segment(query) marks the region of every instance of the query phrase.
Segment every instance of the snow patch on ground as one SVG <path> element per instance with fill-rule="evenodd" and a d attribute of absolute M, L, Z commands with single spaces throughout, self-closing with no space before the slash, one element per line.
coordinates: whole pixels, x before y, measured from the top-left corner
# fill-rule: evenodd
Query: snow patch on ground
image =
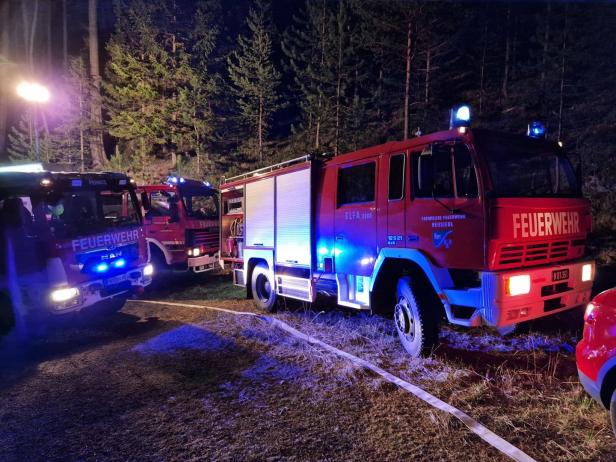
<path fill-rule="evenodd" d="M 231 344 L 231 342 L 197 325 L 191 324 L 186 324 L 165 332 L 142 343 L 134 347 L 132 350 L 144 354 L 152 354 L 171 353 L 182 350 L 216 351 L 223 349 Z"/>
<path fill-rule="evenodd" d="M 487 332 L 483 332 L 479 335 L 448 329 L 443 329 L 441 333 L 441 340 L 452 347 L 471 351 L 500 352 L 511 352 L 522 351 L 526 352 L 535 351 L 573 353 L 575 346 L 577 340 L 573 337 L 566 339 L 534 333 L 529 333 L 519 337 L 505 337 Z"/>

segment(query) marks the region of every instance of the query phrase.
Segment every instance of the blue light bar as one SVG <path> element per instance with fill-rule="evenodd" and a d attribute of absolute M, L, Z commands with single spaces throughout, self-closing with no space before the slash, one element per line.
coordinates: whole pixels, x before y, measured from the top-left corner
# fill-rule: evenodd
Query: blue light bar
<path fill-rule="evenodd" d="M 546 136 L 546 130 L 544 126 L 541 122 L 536 121 L 532 121 L 528 126 L 527 135 L 528 136 L 532 138 L 545 138 Z"/>
<path fill-rule="evenodd" d="M 461 127 L 466 127 L 470 126 L 471 120 L 471 108 L 467 105 L 462 105 L 452 109 L 450 115 L 450 129 Z"/>
<path fill-rule="evenodd" d="M 203 184 L 208 187 L 211 187 L 211 183 L 207 181 L 204 181 Z"/>
<path fill-rule="evenodd" d="M 99 273 L 103 273 L 108 271 L 109 267 L 108 263 L 102 262 L 96 265 L 95 264 L 94 270 Z"/>
<path fill-rule="evenodd" d="M 121 258 L 114 261 L 113 261 L 112 265 L 116 268 L 121 268 L 125 267 L 126 263 L 126 260 L 122 258 Z"/>
<path fill-rule="evenodd" d="M 179 180 L 180 183 L 185 183 L 185 179 L 182 177 L 180 177 Z"/>

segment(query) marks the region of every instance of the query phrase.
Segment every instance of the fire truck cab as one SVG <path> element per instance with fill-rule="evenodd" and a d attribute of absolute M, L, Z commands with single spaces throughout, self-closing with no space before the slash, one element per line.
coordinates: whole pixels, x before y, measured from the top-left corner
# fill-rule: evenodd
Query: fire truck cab
<path fill-rule="evenodd" d="M 0 167 L 0 302 L 4 309 L 0 316 L 27 317 L 48 313 L 59 314 L 78 311 L 96 304 L 104 304 L 116 310 L 120 309 L 129 295 L 142 291 L 151 281 L 153 267 L 148 262 L 148 254 L 134 187 L 125 175 L 114 173 L 76 173 L 47 171 L 36 165 Z"/>
<path fill-rule="evenodd" d="M 172 176 L 163 184 L 138 186 L 138 190 L 144 210 L 144 229 L 153 261 L 160 265 L 167 266 L 175 270 L 201 272 L 209 271 L 218 266 L 219 255 L 218 191 L 206 182 Z"/>
<path fill-rule="evenodd" d="M 582 197 L 578 176 L 559 144 L 548 141 L 543 137 L 506 134 L 469 128 L 470 116 L 460 123 L 453 115 L 451 129 L 399 142 L 391 142 L 335 157 L 307 156 L 225 180 L 221 186 L 223 210 L 221 225 L 222 242 L 229 241 L 223 250 L 222 260 L 233 267 L 235 283 L 247 286 L 247 293 L 266 309 L 273 309 L 278 296 L 313 301 L 318 291 L 336 295 L 339 305 L 361 310 L 390 312 L 403 345 L 412 356 L 427 354 L 437 345 L 440 319 L 464 326 L 492 326 L 504 331 L 518 323 L 564 311 L 588 303 L 594 274 L 594 264 L 585 258 L 586 237 L 591 227 L 590 206 Z"/>

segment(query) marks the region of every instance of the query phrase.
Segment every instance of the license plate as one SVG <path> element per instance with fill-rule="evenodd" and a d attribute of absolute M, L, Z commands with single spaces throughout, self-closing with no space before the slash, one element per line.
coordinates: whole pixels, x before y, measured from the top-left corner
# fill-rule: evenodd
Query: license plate
<path fill-rule="evenodd" d="M 552 273 L 552 281 L 554 282 L 566 280 L 569 278 L 569 269 L 562 269 L 558 270 L 554 270 Z"/>
<path fill-rule="evenodd" d="M 108 286 L 115 285 L 124 281 L 127 279 L 127 276 L 128 275 L 125 274 L 117 276 L 107 279 L 106 278 L 103 282 L 105 286 Z"/>

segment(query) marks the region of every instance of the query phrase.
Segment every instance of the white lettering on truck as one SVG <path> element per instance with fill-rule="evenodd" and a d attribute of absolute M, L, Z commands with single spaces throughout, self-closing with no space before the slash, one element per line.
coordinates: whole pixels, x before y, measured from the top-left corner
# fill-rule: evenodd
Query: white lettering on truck
<path fill-rule="evenodd" d="M 513 222 L 513 235 L 514 239 L 520 237 L 525 238 L 529 237 L 546 236 L 565 234 L 574 234 L 580 232 L 579 225 L 579 212 L 539 212 L 537 213 L 516 213 L 512 214 Z"/>
<path fill-rule="evenodd" d="M 115 233 L 97 235 L 79 239 L 72 240 L 72 247 L 74 252 L 91 250 L 92 249 L 107 247 L 111 247 L 137 241 L 139 237 L 139 231 L 135 229 L 136 230 L 123 231 Z"/>

